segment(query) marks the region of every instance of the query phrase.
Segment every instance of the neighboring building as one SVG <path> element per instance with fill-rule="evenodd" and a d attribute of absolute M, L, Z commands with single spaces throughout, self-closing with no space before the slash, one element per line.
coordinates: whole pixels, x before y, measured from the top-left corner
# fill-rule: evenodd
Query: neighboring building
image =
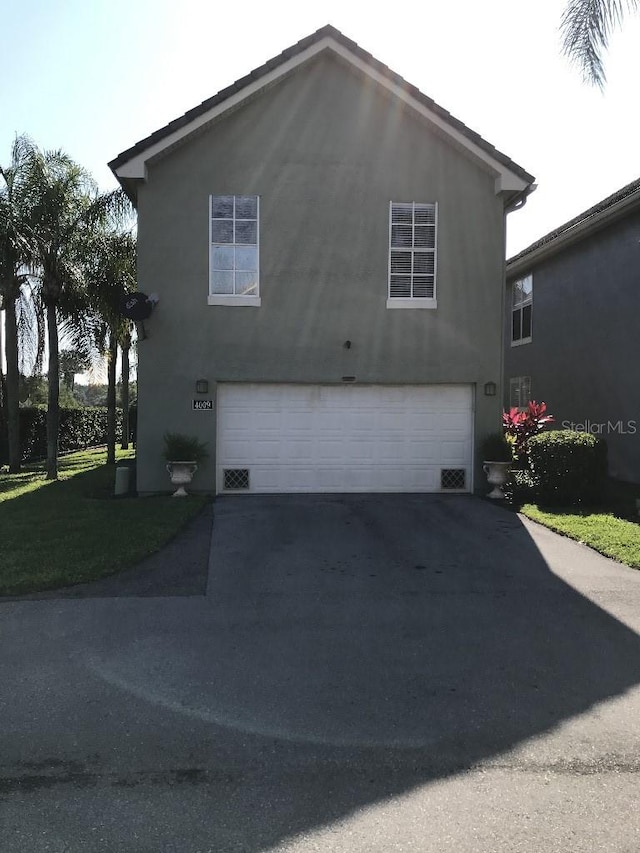
<path fill-rule="evenodd" d="M 640 180 L 636 180 L 508 260 L 507 273 L 505 380 L 505 405 L 524 406 L 529 398 L 546 402 L 557 427 L 590 431 L 608 441 L 610 474 L 617 479 L 640 483 Z"/>
<path fill-rule="evenodd" d="M 474 442 L 500 425 L 504 280 L 505 211 L 521 205 L 532 187 L 532 176 L 333 27 L 326 26 L 122 154 L 109 164 L 139 211 L 139 288 L 160 298 L 139 348 L 138 486 L 142 493 L 169 488 L 161 456 L 163 432 L 180 431 L 207 440 L 212 456 L 194 483 L 201 490 L 254 492 L 468 491 L 474 488 Z"/>

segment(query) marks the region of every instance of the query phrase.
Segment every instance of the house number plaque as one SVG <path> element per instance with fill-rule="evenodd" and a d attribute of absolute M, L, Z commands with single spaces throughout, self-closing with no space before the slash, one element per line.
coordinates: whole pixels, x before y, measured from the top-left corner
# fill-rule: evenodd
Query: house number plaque
<path fill-rule="evenodd" d="M 193 399 L 193 410 L 213 411 L 213 401 L 210 399 Z"/>

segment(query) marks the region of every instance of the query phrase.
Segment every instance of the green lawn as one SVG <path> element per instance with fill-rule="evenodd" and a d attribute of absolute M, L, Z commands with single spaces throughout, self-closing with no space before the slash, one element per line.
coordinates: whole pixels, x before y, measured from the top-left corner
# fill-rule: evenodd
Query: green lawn
<path fill-rule="evenodd" d="M 524 504 L 519 511 L 529 518 L 548 527 L 553 530 L 585 544 L 603 554 L 633 567 L 640 568 L 640 524 L 621 518 L 616 514 L 602 510 L 554 509 L 542 509 L 533 504 Z"/>
<path fill-rule="evenodd" d="M 190 496 L 186 499 L 174 499 L 168 496 L 141 498 L 113 498 L 114 468 L 106 465 L 106 453 L 103 449 L 70 454 L 60 460 L 60 480 L 45 481 L 41 466 L 31 466 L 18 475 L 0 474 L 0 595 L 10 595 L 55 588 L 93 580 L 133 565 L 160 548 L 202 509 L 207 499 L 202 496 Z M 119 459 L 133 456 L 131 450 L 118 453 Z"/>

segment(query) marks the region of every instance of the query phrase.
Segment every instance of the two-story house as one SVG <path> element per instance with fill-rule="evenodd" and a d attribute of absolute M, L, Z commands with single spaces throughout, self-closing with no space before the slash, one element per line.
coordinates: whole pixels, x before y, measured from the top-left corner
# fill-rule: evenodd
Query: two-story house
<path fill-rule="evenodd" d="M 628 482 L 640 482 L 640 349 L 639 345 L 640 289 L 640 180 L 636 180 L 532 244 L 508 261 L 505 324 L 505 405 L 521 407 L 530 399 L 544 401 L 555 418 L 555 427 L 588 431 L 607 440 L 610 476 Z"/>
<path fill-rule="evenodd" d="M 502 327 L 506 212 L 522 205 L 534 182 L 531 175 L 336 29 L 327 25 L 117 157 L 110 166 L 137 207 L 139 220 L 139 288 L 160 296 L 139 347 L 138 488 L 143 493 L 168 489 L 161 453 L 164 431 L 180 431 L 207 441 L 212 456 L 193 485 L 219 492 L 469 491 L 482 488 L 474 448 L 480 437 L 499 428 L 502 402 Z"/>

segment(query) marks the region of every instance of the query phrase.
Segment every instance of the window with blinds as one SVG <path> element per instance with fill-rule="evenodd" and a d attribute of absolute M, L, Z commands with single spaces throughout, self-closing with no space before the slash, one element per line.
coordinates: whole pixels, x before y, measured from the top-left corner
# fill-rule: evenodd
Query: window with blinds
<path fill-rule="evenodd" d="M 437 245 L 437 203 L 402 203 L 390 202 L 389 290 L 389 302 L 413 300 L 417 303 L 432 303 L 427 307 L 435 307 L 436 289 Z"/>
<path fill-rule="evenodd" d="M 525 410 L 531 398 L 531 378 L 526 376 L 515 377 L 510 379 L 510 407 L 514 407 L 521 410 Z"/>

